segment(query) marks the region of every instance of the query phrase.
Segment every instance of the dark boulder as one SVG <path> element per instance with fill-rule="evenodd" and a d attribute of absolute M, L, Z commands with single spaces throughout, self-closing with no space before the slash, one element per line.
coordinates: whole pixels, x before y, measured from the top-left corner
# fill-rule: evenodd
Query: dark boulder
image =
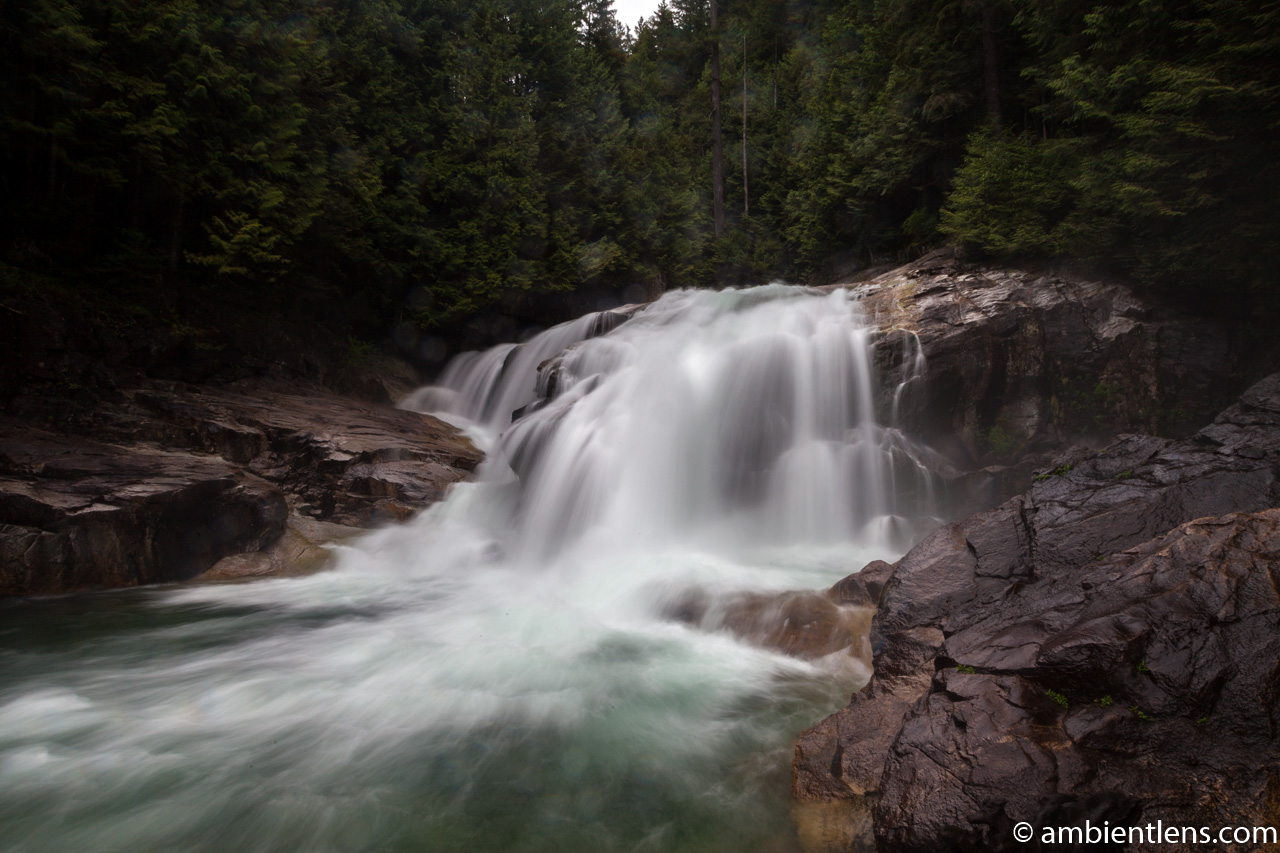
<path fill-rule="evenodd" d="M 901 426 L 945 455 L 962 476 L 952 477 L 953 509 L 963 513 L 991 506 L 1025 489 L 1031 471 L 1076 442 L 1099 448 L 1121 433 L 1138 432 L 1184 438 L 1225 407 L 1244 382 L 1235 375 L 1239 359 L 1227 330 L 1220 324 L 1161 305 L 1149 296 L 1139 296 L 1123 283 L 1062 270 L 1004 267 L 962 262 L 952 250 L 939 250 L 916 262 L 851 287 L 861 296 L 864 310 L 881 329 L 875 358 L 884 381 L 881 404 L 885 413 L 895 412 Z M 924 372 L 918 376 L 917 354 L 924 353 Z"/>
<path fill-rule="evenodd" d="M 455 429 L 429 416 L 338 395 L 314 384 L 250 380 L 218 388 L 164 385 L 124 391 L 119 402 L 75 414 L 63 427 L 78 433 L 127 445 L 143 443 L 214 454 L 278 485 L 285 493 L 291 508 L 302 515 L 359 527 L 401 519 L 442 498 L 448 486 L 470 475 L 483 456 Z"/>
<path fill-rule="evenodd" d="M 158 450 L 128 449 L 5 424 L 0 431 L 0 596 L 42 594 L 105 586 L 125 586 L 187 579 L 201 573 L 226 555 L 260 549 L 273 543 L 285 528 L 286 504 L 280 489 L 219 459 Z"/>
<path fill-rule="evenodd" d="M 183 580 L 220 565 L 210 577 L 238 578 L 306 572 L 326 565 L 329 555 L 317 546 L 335 537 L 313 528 L 318 521 L 361 528 L 406 518 L 442 497 L 450 485 L 469 476 L 482 455 L 452 427 L 427 416 L 340 396 L 318 385 L 250 380 L 217 388 L 153 382 L 115 392 L 114 398 L 81 405 L 64 397 L 19 397 L 9 408 L 11 417 L 0 426 L 0 595 L 24 595 Z M 32 420 L 58 426 L 57 433 L 28 426 Z"/>
<path fill-rule="evenodd" d="M 880 560 L 876 560 L 866 565 L 857 573 L 847 576 L 828 590 L 826 594 L 828 598 L 840 604 L 858 606 L 873 607 L 877 606 L 885 584 L 893 573 L 893 565 Z"/>
<path fill-rule="evenodd" d="M 1126 435 L 1100 453 L 1072 450 L 1039 475 L 1031 491 L 989 511 L 940 529 L 899 560 L 882 594 L 873 625 L 874 675 L 850 705 L 801 735 L 793 766 L 793 793 L 802 800 L 833 800 L 877 793 L 875 836 L 885 850 L 1012 850 L 1011 825 L 1024 819 L 1039 828 L 1084 821 L 1140 825 L 1162 820 L 1180 825 L 1274 824 L 1280 760 L 1273 733 L 1280 730 L 1280 597 L 1276 559 L 1280 556 L 1280 430 L 1280 376 L 1254 385 L 1213 423 L 1185 442 Z"/>

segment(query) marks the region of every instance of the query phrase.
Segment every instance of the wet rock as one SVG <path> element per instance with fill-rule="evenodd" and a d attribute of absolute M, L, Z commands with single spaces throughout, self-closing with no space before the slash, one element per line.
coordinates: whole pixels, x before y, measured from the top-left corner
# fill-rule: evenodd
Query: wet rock
<path fill-rule="evenodd" d="M 348 541 L 366 533 L 364 529 L 325 522 L 297 515 L 290 515 L 284 534 L 265 550 L 231 555 L 222 559 L 195 579 L 200 582 L 221 582 L 250 580 L 268 577 L 298 577 L 316 573 L 332 566 L 336 555 L 323 545 Z"/>
<path fill-rule="evenodd" d="M 780 594 L 745 593 L 727 602 L 717 617 L 721 626 L 742 638 L 795 657 L 814 659 L 845 650 L 851 655 L 870 663 L 867 641 L 871 616 L 871 609 L 838 605 L 820 593 L 791 592 Z"/>
<path fill-rule="evenodd" d="M 848 576 L 837 583 L 826 593 L 827 597 L 839 604 L 867 607 L 877 607 L 884 586 L 893 572 L 893 565 L 880 560 L 876 560 L 868 564 L 857 573 Z"/>
<path fill-rule="evenodd" d="M 127 444 L 143 442 L 216 454 L 281 487 L 294 510 L 309 517 L 362 527 L 401 519 L 442 498 L 448 486 L 469 476 L 483 456 L 452 427 L 432 417 L 333 394 L 319 386 L 254 380 L 217 388 L 173 386 L 128 391 L 121 405 L 97 407 L 69 424 L 75 430 Z"/>
<path fill-rule="evenodd" d="M 941 250 L 868 282 L 852 285 L 882 331 L 876 358 L 885 381 L 883 410 L 895 410 L 904 428 L 947 455 L 965 476 L 953 480 L 952 494 L 965 512 L 988 507 L 1027 487 L 1027 469 L 1079 441 L 1098 448 L 1125 431 L 1184 437 L 1209 420 L 1240 389 L 1233 377 L 1237 359 L 1225 327 L 1203 318 L 1191 317 L 1137 296 L 1122 283 L 1093 279 L 1059 270 L 1018 269 L 963 263 L 952 250 Z M 898 384 L 912 376 L 915 354 L 924 351 L 926 373 L 898 391 Z"/>
<path fill-rule="evenodd" d="M 1280 571 L 1280 480 L 1280 376 L 1253 385 L 1233 406 L 1188 441 L 1125 435 L 1097 455 L 1077 447 L 1042 471 L 1029 493 L 933 533 L 899 561 L 883 590 L 873 625 L 874 676 L 848 706 L 801 735 L 793 764 L 793 791 L 800 800 L 830 801 L 877 793 L 875 832 L 882 850 L 1013 850 L 1012 824 L 1070 825 L 1074 822 L 1197 825 L 1274 824 L 1280 762 L 1273 732 L 1280 730 Z"/>
<path fill-rule="evenodd" d="M 158 450 L 130 449 L 56 435 L 10 423 L 0 424 L 0 595 L 34 595 L 106 586 L 125 586 L 188 579 L 230 554 L 257 550 L 274 542 L 285 528 L 285 499 L 278 488 L 219 459 Z"/>
<path fill-rule="evenodd" d="M 452 427 L 427 416 L 340 396 L 318 385 L 251 380 L 216 388 L 157 382 L 118 391 L 114 400 L 81 405 L 62 397 L 27 399 L 28 410 L 10 405 L 9 411 L 47 422 L 54 406 L 59 433 L 36 430 L 12 418 L 0 426 L 0 595 L 27 595 L 188 579 L 219 564 L 214 576 L 226 578 L 309 572 L 327 561 L 328 553 L 316 547 L 325 537 L 292 524 L 286 534 L 286 515 L 362 528 L 405 519 L 442 497 L 450 485 L 469 476 L 482 455 Z"/>
<path fill-rule="evenodd" d="M 792 591 L 780 593 L 738 592 L 717 595 L 701 589 L 688 591 L 663 606 L 663 615 L 708 631 L 726 631 L 750 643 L 804 659 L 815 659 L 841 652 L 870 665 L 869 629 L 872 612 L 871 608 L 840 600 L 830 593 Z"/>

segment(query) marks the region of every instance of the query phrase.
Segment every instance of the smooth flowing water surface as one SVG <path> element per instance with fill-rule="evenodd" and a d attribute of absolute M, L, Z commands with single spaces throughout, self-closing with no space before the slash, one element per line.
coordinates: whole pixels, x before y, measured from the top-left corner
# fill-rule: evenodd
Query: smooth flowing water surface
<path fill-rule="evenodd" d="M 902 377 L 874 377 L 866 328 L 848 297 L 773 286 L 744 291 L 671 293 L 610 333 L 583 341 L 584 330 L 550 330 L 564 342 L 533 342 L 488 359 L 487 378 L 470 389 L 416 396 L 468 425 L 492 450 L 480 476 L 409 524 L 380 531 L 342 550 L 337 569 L 316 576 L 239 585 L 173 587 L 0 603 L 0 849 L 8 851 L 137 850 L 280 851 L 785 851 L 798 849 L 788 803 L 790 749 L 798 732 L 842 704 L 868 673 L 847 654 L 807 662 L 670 619 L 671 606 L 692 591 L 714 598 L 745 590 L 820 590 L 869 561 L 898 555 L 936 516 L 928 454 L 894 430 L 876 389 L 914 380 L 918 362 Z M 543 357 L 577 341 L 559 364 L 558 395 L 506 429 L 495 408 L 532 399 L 529 389 L 502 385 L 518 363 L 523 387 Z"/>

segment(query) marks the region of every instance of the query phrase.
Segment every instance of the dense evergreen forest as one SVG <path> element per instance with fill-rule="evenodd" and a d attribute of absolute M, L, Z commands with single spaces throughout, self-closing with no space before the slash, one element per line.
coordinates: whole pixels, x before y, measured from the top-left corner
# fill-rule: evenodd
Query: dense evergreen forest
<path fill-rule="evenodd" d="M 1151 285 L 1179 292 L 1265 297 L 1280 258 L 1280 3 L 1267 0 L 787 0 L 674 0 L 637 25 L 617 21 L 608 0 L 8 0 L 0 6 L 0 175 L 4 196 L 0 262 L 5 279 L 32 274 L 103 289 L 193 288 L 265 300 L 322 302 L 373 321 L 407 312 L 424 329 L 448 327 L 517 291 L 563 290 L 588 285 L 670 287 L 767 280 L 818 280 L 914 255 L 945 240 L 995 256 L 1080 258 L 1107 263 Z"/>

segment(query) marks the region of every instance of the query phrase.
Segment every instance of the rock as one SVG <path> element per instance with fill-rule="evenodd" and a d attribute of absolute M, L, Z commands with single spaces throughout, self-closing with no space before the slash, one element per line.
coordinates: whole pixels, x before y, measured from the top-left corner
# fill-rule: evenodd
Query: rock
<path fill-rule="evenodd" d="M 195 576 L 229 554 L 257 550 L 274 542 L 285 528 L 286 504 L 279 489 L 216 458 L 156 450 L 129 449 L 56 435 L 7 422 L 0 425 L 0 595 L 48 594 L 105 586 L 123 586 L 181 580 Z"/>
<path fill-rule="evenodd" d="M 1280 723 L 1280 594 L 1280 509 L 1197 520 L 1094 565 L 1046 580 L 1034 615 L 1016 607 L 946 639 L 945 657 L 970 664 L 978 672 L 938 671 L 924 700 L 911 708 L 888 755 L 876 817 L 878 834 L 892 850 L 936 850 L 944 838 L 956 849 L 987 850 L 1010 845 L 1012 823 L 1025 820 L 1037 826 L 1068 826 L 1089 815 L 1095 823 L 1211 826 L 1272 824 L 1280 750 L 1272 735 Z M 1018 654 L 990 650 L 1009 636 L 1018 637 Z"/>
<path fill-rule="evenodd" d="M 987 508 L 1026 488 L 1027 469 L 1079 441 L 1098 448 L 1122 432 L 1143 432 L 1178 437 L 1188 435 L 1228 403 L 1240 386 L 1233 377 L 1238 360 L 1224 326 L 1162 307 L 1121 284 L 1057 271 L 1039 271 L 962 263 L 952 251 L 941 250 L 868 282 L 846 285 L 862 296 L 863 307 L 881 329 L 876 358 L 886 382 L 881 394 L 883 411 L 895 410 L 903 427 L 947 456 L 963 475 L 951 483 L 955 507 L 961 514 Z M 925 376 L 912 380 L 917 351 L 925 356 Z"/>
<path fill-rule="evenodd" d="M 880 560 L 870 562 L 857 573 L 848 576 L 837 583 L 826 593 L 827 597 L 839 604 L 876 608 L 885 584 L 893 573 L 893 565 Z"/>
<path fill-rule="evenodd" d="M 419 509 L 442 498 L 448 486 L 469 476 L 483 456 L 455 428 L 429 416 L 340 396 L 315 385 L 251 380 L 219 388 L 155 387 L 126 391 L 123 404 L 98 407 L 70 421 L 70 429 L 123 443 L 147 442 L 215 454 L 281 486 L 292 508 L 303 515 L 360 527 L 403 519 Z"/>
<path fill-rule="evenodd" d="M 527 415 L 544 408 L 580 379 L 587 378 L 576 376 L 574 371 L 576 356 L 583 342 L 606 334 L 644 310 L 649 303 L 627 304 L 615 309 L 597 314 L 582 341 L 572 344 L 560 352 L 544 360 L 537 365 L 535 384 L 536 399 L 512 413 L 513 421 L 518 421 Z"/>
<path fill-rule="evenodd" d="M 333 537 L 295 521 L 282 538 L 289 510 L 312 525 L 324 521 L 360 528 L 404 519 L 443 496 L 448 486 L 470 475 L 482 456 L 457 430 L 431 417 L 336 395 L 318 385 L 251 380 L 217 388 L 155 382 L 118 391 L 113 401 L 97 399 L 87 406 L 62 398 L 25 398 L 27 407 L 10 405 L 9 412 L 46 420 L 56 408 L 57 435 L 7 419 L 0 430 L 0 523 L 3 527 L 0 595 L 24 595 L 188 579 L 220 564 L 210 577 L 237 578 L 314 570 L 329 559 L 317 545 Z"/>
<path fill-rule="evenodd" d="M 1073 449 L 1040 474 L 1031 490 L 989 511 L 935 531 L 898 562 L 882 593 L 872 629 L 874 677 L 848 706 L 800 736 L 793 765 L 793 791 L 798 799 L 832 801 L 878 792 L 874 827 L 881 850 L 1012 850 L 1011 826 L 1022 819 L 1038 827 L 1082 821 L 1216 826 L 1274 823 L 1280 760 L 1273 733 L 1280 729 L 1280 597 L 1280 509 L 1280 376 L 1255 384 L 1213 423 L 1183 442 L 1126 435 L 1100 453 Z"/>
<path fill-rule="evenodd" d="M 700 589 L 687 591 L 663 606 L 663 616 L 709 631 L 726 631 L 750 643 L 804 659 L 816 659 L 841 652 L 870 665 L 869 629 L 872 612 L 871 608 L 842 601 L 830 594 L 796 591 L 778 593 L 740 592 L 715 595 Z"/>
<path fill-rule="evenodd" d="M 348 541 L 366 533 L 363 529 L 325 522 L 297 515 L 290 515 L 285 533 L 266 550 L 232 555 L 224 558 L 195 579 L 200 582 L 218 582 L 252 580 L 267 577 L 297 577 L 316 573 L 330 567 L 334 561 L 334 554 L 321 546 L 327 544 Z"/>

